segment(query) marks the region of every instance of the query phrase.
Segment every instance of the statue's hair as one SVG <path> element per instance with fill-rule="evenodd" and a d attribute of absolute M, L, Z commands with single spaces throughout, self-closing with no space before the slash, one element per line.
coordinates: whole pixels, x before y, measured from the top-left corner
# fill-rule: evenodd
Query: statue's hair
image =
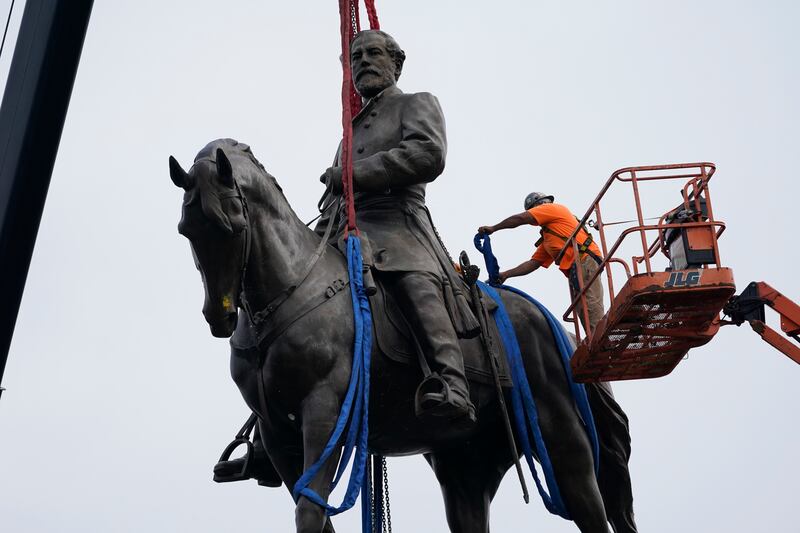
<path fill-rule="evenodd" d="M 351 42 L 351 48 L 359 38 L 368 34 L 379 34 L 384 40 L 387 52 L 393 60 L 395 65 L 395 79 L 398 80 L 401 74 L 406 55 L 397 42 L 391 35 L 381 30 L 361 30 L 353 38 Z"/>

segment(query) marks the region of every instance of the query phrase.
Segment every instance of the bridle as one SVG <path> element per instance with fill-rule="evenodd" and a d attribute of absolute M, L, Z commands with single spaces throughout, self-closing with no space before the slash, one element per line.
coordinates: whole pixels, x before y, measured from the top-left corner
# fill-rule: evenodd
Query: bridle
<path fill-rule="evenodd" d="M 239 183 L 233 178 L 234 190 L 228 193 L 218 194 L 215 195 L 220 201 L 230 199 L 238 199 L 241 203 L 243 216 L 245 223 L 244 227 L 242 231 L 244 233 L 243 246 L 241 257 L 238 296 L 242 307 L 252 320 L 252 314 L 248 304 L 244 298 L 244 290 L 247 267 L 251 251 L 252 243 L 252 233 L 250 227 L 249 211 L 247 200 L 243 193 Z M 194 161 L 192 168 L 199 163 L 206 162 L 210 163 L 216 166 L 216 160 L 209 157 L 205 157 Z"/>
<path fill-rule="evenodd" d="M 243 218 L 245 222 L 243 230 L 244 234 L 242 257 L 240 272 L 239 292 L 238 296 L 240 304 L 252 321 L 254 316 L 245 295 L 245 282 L 252 246 L 252 231 L 250 227 L 250 220 L 247 200 L 241 189 L 239 183 L 234 178 L 234 191 L 225 195 L 219 197 L 220 200 L 229 199 L 239 199 L 241 203 Z"/>
<path fill-rule="evenodd" d="M 245 222 L 243 230 L 244 236 L 240 273 L 239 292 L 239 303 L 258 333 L 259 326 L 283 304 L 306 281 L 326 249 L 332 230 L 335 217 L 330 216 L 325 232 L 318 246 L 304 270 L 296 282 L 291 284 L 275 297 L 262 309 L 256 312 L 253 311 L 246 297 L 245 286 L 246 274 L 252 248 L 252 235 L 251 222 L 247 200 L 237 180 L 233 177 L 234 190 L 225 194 L 217 195 L 218 200 L 237 199 L 241 202 L 243 218 Z M 193 166 L 201 162 L 208 162 L 215 165 L 217 160 L 208 157 L 195 160 Z"/>

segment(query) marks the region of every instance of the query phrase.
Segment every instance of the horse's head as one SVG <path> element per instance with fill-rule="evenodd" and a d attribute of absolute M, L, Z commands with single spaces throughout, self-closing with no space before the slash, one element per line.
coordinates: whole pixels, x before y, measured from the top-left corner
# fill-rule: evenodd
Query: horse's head
<path fill-rule="evenodd" d="M 203 313 L 213 335 L 217 337 L 229 337 L 235 329 L 244 273 L 248 259 L 251 235 L 248 226 L 246 204 L 230 161 L 221 147 L 201 153 L 189 171 L 185 171 L 172 155 L 169 160 L 170 176 L 175 185 L 185 190 L 181 221 L 177 230 L 190 241 L 195 263 L 202 276 L 205 292 Z"/>

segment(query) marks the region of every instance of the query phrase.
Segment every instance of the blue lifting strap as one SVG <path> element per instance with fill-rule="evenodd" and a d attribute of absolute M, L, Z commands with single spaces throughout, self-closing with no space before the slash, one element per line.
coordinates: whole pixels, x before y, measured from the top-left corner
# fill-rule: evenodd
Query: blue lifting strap
<path fill-rule="evenodd" d="M 325 509 L 328 516 L 336 515 L 353 507 L 360 492 L 362 493 L 362 505 L 368 505 L 370 488 L 366 465 L 368 458 L 368 424 L 370 369 L 370 359 L 372 343 L 372 319 L 369 304 L 363 283 L 361 247 L 359 238 L 351 232 L 347 239 L 347 257 L 354 317 L 355 335 L 351 376 L 349 386 L 334 429 L 319 459 L 304 472 L 293 488 L 293 497 L 296 503 L 302 495 Z M 337 507 L 331 506 L 316 492 L 308 486 L 336 449 L 346 427 L 348 429 L 336 475 L 331 485 L 331 491 L 337 486 L 355 452 L 346 492 L 341 505 Z M 371 526 L 364 518 L 363 532 L 371 531 Z"/>
<path fill-rule="evenodd" d="M 478 282 L 481 289 L 499 305 L 494 316 L 510 364 L 513 384 L 512 393 L 512 403 L 517 431 L 526 461 L 530 469 L 544 504 L 548 511 L 566 519 L 570 519 L 556 481 L 552 465 L 538 422 L 538 413 L 525 371 L 519 346 L 514 329 L 500 296 L 495 287 L 510 291 L 523 297 L 535 305 L 545 317 L 552 331 L 563 362 L 567 379 L 578 411 L 591 442 L 596 474 L 599 467 L 599 443 L 593 418 L 584 386 L 573 381 L 569 361 L 574 350 L 571 340 L 555 317 L 540 303 L 519 289 L 496 283 L 499 276 L 499 265 L 492 251 L 489 235 L 477 234 L 474 239 L 475 247 L 484 255 L 489 283 Z M 532 435 L 537 455 L 542 468 L 549 494 L 543 487 L 536 471 L 530 439 Z"/>

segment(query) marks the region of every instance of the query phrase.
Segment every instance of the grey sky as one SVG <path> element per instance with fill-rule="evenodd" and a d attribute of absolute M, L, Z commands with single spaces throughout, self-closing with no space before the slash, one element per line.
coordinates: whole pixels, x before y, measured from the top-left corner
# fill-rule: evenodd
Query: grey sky
<path fill-rule="evenodd" d="M 218 485 L 211 482 L 211 466 L 248 413 L 229 375 L 227 341 L 212 338 L 201 315 L 202 289 L 186 241 L 176 233 L 182 193 L 168 179 L 167 156 L 173 154 L 186 166 L 208 140 L 229 136 L 247 143 L 279 182 L 301 219 L 312 219 L 321 189 L 317 178 L 330 163 L 340 135 L 338 14 L 335 1 L 96 2 L 13 342 L 0 403 L 0 529 L 9 532 L 211 532 L 247 528 L 280 533 L 293 531 L 293 505 L 287 492 L 245 483 Z M 407 92 L 430 91 L 439 97 L 448 122 L 449 149 L 446 173 L 428 188 L 428 205 L 450 251 L 470 250 L 475 228 L 520 211 L 525 193 L 546 190 L 577 212 L 584 210 L 613 169 L 629 165 L 709 160 L 719 165 L 713 184 L 715 214 L 729 225 L 722 242 L 722 261 L 733 268 L 740 286 L 762 279 L 800 300 L 795 278 L 798 145 L 800 124 L 797 23 L 800 5 L 794 2 L 521 2 L 377 0 L 382 27 L 394 35 L 409 56 L 399 85 Z M 797 392 L 800 368 L 746 329 L 725 328 L 711 344 L 693 351 L 669 378 L 616 384 L 616 395 L 631 419 L 635 508 L 641 532 L 797 532 L 798 458 Z M 446 530 L 438 485 L 420 457 L 390 460 L 394 526 L 397 532 Z M 508 475 L 492 508 L 492 531 L 577 531 L 572 524 L 548 514 L 537 497 L 525 507 L 513 475 Z M 552 267 L 517 282 L 560 315 L 568 300 L 564 277 Z M 536 233 L 523 227 L 494 237 L 494 250 L 507 268 L 529 257 Z M 675 188 L 652 194 L 650 217 L 676 202 Z M 5 77 L 23 5 L 18 6 L 0 69 Z M 358 531 L 358 510 L 336 519 L 337 531 Z M 609 212 L 627 218 L 628 195 L 621 193 Z"/>

